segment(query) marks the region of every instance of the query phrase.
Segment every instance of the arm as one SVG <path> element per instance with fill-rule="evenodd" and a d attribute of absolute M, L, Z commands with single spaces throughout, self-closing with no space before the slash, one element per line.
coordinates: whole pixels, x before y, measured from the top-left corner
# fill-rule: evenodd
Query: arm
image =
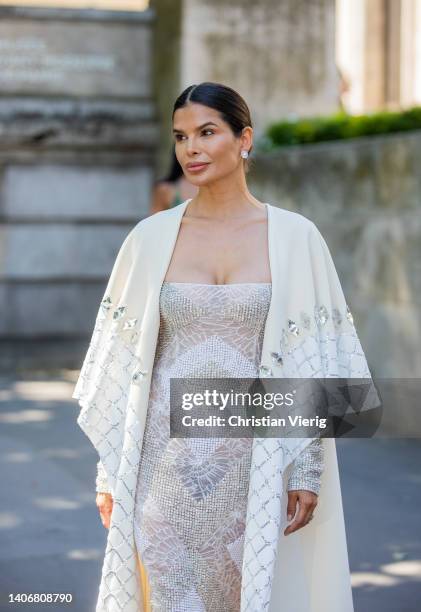
<path fill-rule="evenodd" d="M 320 487 L 320 480 L 324 467 L 324 448 L 322 439 L 316 438 L 302 451 L 294 461 L 292 465 L 292 470 L 288 481 L 287 490 L 308 490 L 319 495 Z"/>
<path fill-rule="evenodd" d="M 292 463 L 292 470 L 289 477 L 287 487 L 288 494 L 287 513 L 287 517 L 288 521 L 295 519 L 284 529 L 284 535 L 288 535 L 307 525 L 313 517 L 313 514 L 318 502 L 318 496 L 320 488 L 320 478 L 324 468 L 324 453 L 323 440 L 315 438 L 305 448 Z"/>
<path fill-rule="evenodd" d="M 97 464 L 96 491 L 97 492 L 96 499 L 96 505 L 97 505 L 102 523 L 105 528 L 109 529 L 110 527 L 111 516 L 113 508 L 113 497 L 107 480 L 107 476 L 103 465 L 100 460 Z"/>
<path fill-rule="evenodd" d="M 111 493 L 111 491 L 108 483 L 107 476 L 105 470 L 101 461 L 98 461 L 97 466 L 96 489 L 96 493 Z"/>

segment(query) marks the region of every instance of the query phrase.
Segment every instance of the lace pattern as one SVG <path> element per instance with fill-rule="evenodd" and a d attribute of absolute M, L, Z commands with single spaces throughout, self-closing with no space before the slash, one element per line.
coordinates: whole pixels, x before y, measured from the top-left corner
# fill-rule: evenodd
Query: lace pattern
<path fill-rule="evenodd" d="M 209 610 L 217 612 L 240 610 L 242 548 L 244 534 L 252 443 L 252 439 L 169 439 L 170 377 L 214 377 L 257 376 L 264 327 L 270 300 L 271 288 L 268 284 L 226 285 L 222 286 L 163 282 L 160 301 L 161 324 L 151 384 L 150 397 L 138 477 L 135 512 L 135 540 L 150 581 L 152 612 L 171 612 L 175 610 L 194 612 Z"/>

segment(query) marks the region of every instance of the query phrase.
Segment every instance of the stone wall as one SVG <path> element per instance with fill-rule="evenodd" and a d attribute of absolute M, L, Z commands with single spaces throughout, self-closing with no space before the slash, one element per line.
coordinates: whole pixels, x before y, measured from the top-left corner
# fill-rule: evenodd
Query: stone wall
<path fill-rule="evenodd" d="M 341 282 L 374 374 L 380 377 L 421 377 L 421 203 L 421 175 L 419 171 L 419 160 L 421 156 L 421 130 L 411 133 L 382 136 L 301 146 L 286 147 L 270 153 L 255 155 L 248 181 L 250 190 L 262 200 L 287 209 L 299 212 L 314 221 L 324 236 L 331 251 Z"/>
<path fill-rule="evenodd" d="M 0 8 L 0 309 L 1 368 L 19 365 L 43 366 L 60 365 L 78 366 L 92 330 L 95 315 L 118 249 L 127 233 L 149 210 L 158 134 L 151 79 L 153 12 L 136 13 L 42 9 Z"/>

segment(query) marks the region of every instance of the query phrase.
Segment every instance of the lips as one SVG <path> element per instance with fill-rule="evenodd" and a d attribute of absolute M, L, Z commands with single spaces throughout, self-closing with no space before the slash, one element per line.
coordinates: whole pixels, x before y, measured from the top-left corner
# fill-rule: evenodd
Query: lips
<path fill-rule="evenodd" d="M 196 162 L 194 163 L 190 163 L 186 165 L 187 169 L 191 169 L 200 168 L 205 166 L 209 164 L 206 162 Z"/>

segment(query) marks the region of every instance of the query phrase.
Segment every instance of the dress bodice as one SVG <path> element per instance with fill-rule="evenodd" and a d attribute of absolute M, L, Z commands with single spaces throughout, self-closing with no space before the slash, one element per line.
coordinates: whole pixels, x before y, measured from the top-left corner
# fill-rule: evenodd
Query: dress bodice
<path fill-rule="evenodd" d="M 271 295 L 271 283 L 241 283 L 220 285 L 191 283 L 163 282 L 160 298 L 160 328 L 156 361 L 163 360 L 170 361 L 181 354 L 186 358 L 178 361 L 180 376 L 203 377 L 251 377 L 257 374 L 262 346 L 265 323 L 269 308 Z"/>

